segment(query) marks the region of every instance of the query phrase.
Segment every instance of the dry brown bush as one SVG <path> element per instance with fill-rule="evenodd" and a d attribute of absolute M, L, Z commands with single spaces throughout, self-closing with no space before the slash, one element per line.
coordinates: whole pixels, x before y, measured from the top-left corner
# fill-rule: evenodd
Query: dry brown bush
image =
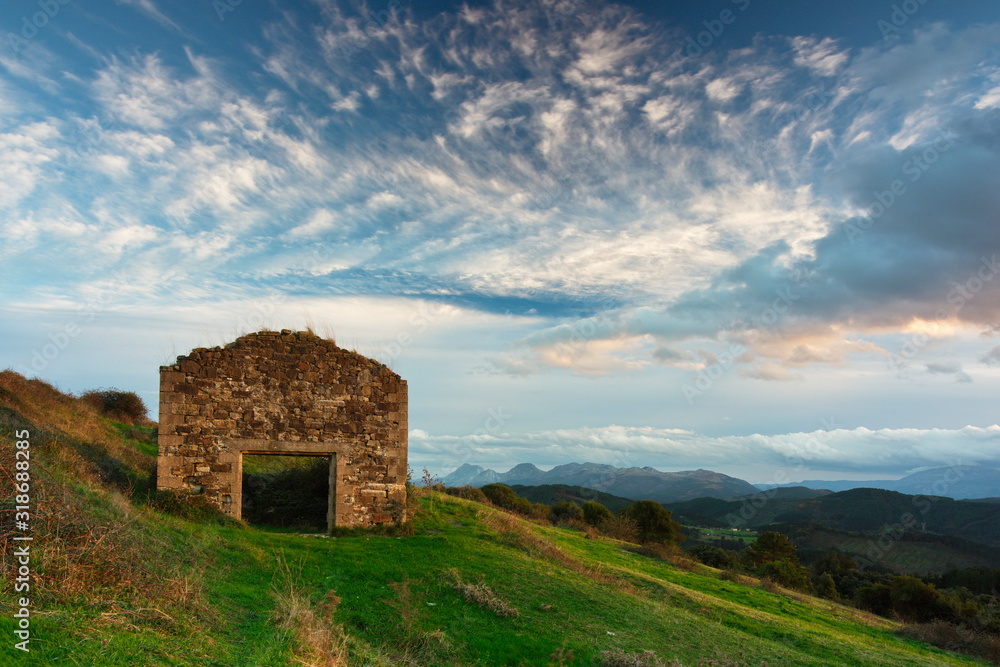
<path fill-rule="evenodd" d="M 462 593 L 466 600 L 493 612 L 497 617 L 517 617 L 521 615 L 519 611 L 484 583 L 476 584 L 470 584 L 463 581 L 458 571 L 453 568 L 446 571 L 446 575 L 455 589 Z"/>
<path fill-rule="evenodd" d="M 14 435 L 20 431 L 29 430 L 30 454 L 31 533 L 44 536 L 44 547 L 33 553 L 34 588 L 40 600 L 58 603 L 81 604 L 106 609 L 102 618 L 109 622 L 135 623 L 149 621 L 160 625 L 192 616 L 191 611 L 206 612 L 198 575 L 184 571 L 170 559 L 172 548 L 143 525 L 144 517 L 106 477 L 110 470 L 128 482 L 139 479 L 153 459 L 125 443 L 121 435 L 84 403 L 39 380 L 29 380 L 9 370 L 0 372 L 0 496 L 11 497 L 15 459 Z M 9 577 L 17 560 L 12 558 L 14 525 L 13 506 L 0 506 L 0 550 L 5 575 Z"/>
<path fill-rule="evenodd" d="M 134 392 L 120 390 L 116 388 L 89 390 L 80 395 L 80 400 L 88 404 L 105 417 L 127 424 L 144 424 L 148 422 L 148 410 L 142 399 Z"/>
<path fill-rule="evenodd" d="M 619 540 L 629 542 L 636 542 L 638 534 L 638 525 L 635 520 L 621 514 L 616 514 L 602 523 L 600 526 L 601 531 L 610 537 Z"/>
<path fill-rule="evenodd" d="M 276 600 L 275 619 L 281 628 L 291 633 L 296 645 L 294 653 L 297 662 L 307 667 L 343 667 L 348 664 L 348 641 L 342 627 L 333 621 L 333 615 L 340 601 L 333 591 L 328 591 L 322 602 L 317 605 L 313 604 L 306 593 L 300 590 L 292 583 L 285 581 L 274 593 Z"/>
<path fill-rule="evenodd" d="M 628 653 L 620 649 L 613 649 L 608 651 L 602 651 L 600 655 L 601 659 L 601 667 L 669 667 L 652 651 L 648 650 L 636 653 Z M 675 660 L 671 665 L 680 665 Z"/>
<path fill-rule="evenodd" d="M 943 649 L 976 657 L 995 665 L 1000 665 L 1000 636 L 982 632 L 966 627 L 956 626 L 942 620 L 919 624 L 907 624 L 898 631 L 902 636 L 924 642 Z"/>

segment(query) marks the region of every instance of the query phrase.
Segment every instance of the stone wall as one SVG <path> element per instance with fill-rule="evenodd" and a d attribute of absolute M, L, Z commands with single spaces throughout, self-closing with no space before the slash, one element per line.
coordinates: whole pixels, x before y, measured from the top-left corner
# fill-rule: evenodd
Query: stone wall
<path fill-rule="evenodd" d="M 364 526 L 402 520 L 406 502 L 407 450 L 407 383 L 381 363 L 346 350 L 309 332 L 278 331 L 249 334 L 223 347 L 195 349 L 171 366 L 161 367 L 159 431 L 158 489 L 181 489 L 201 493 L 232 517 L 241 517 L 243 454 L 332 455 L 329 525 Z"/>

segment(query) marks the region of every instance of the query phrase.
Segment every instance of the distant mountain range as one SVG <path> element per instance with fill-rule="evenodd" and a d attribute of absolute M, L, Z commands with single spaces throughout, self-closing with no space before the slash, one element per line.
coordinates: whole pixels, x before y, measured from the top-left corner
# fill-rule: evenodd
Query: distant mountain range
<path fill-rule="evenodd" d="M 789 484 L 776 485 L 760 484 L 756 486 L 763 490 L 788 487 L 805 487 L 839 492 L 859 488 L 872 488 L 896 491 L 903 494 L 950 497 L 957 500 L 996 497 L 1000 492 L 1000 469 L 983 466 L 954 466 L 928 470 L 912 474 L 898 480 L 841 481 L 829 481 L 811 480 Z"/>
<path fill-rule="evenodd" d="M 743 480 L 703 469 L 680 472 L 663 472 L 650 467 L 619 468 L 611 465 L 592 463 L 569 463 L 544 471 L 530 463 L 520 463 L 504 473 L 466 463 L 443 478 L 442 482 L 448 486 L 482 486 L 492 483 L 532 486 L 556 484 L 586 487 L 630 499 L 649 499 L 661 502 L 676 502 L 704 497 L 723 499 L 734 499 L 777 488 L 782 499 L 808 499 L 829 492 L 838 492 L 861 488 L 883 489 L 911 495 L 940 496 L 958 500 L 996 498 L 1000 495 L 1000 470 L 984 466 L 957 466 L 927 470 L 895 480 L 855 481 L 825 481 L 815 480 L 779 485 L 769 484 L 753 485 Z M 768 498 L 776 498 L 772 491 Z"/>
<path fill-rule="evenodd" d="M 573 463 L 557 466 L 546 472 L 529 463 L 521 463 L 505 473 L 501 473 L 475 465 L 465 464 L 442 479 L 446 486 L 481 486 L 492 483 L 530 486 L 560 484 L 586 487 L 630 499 L 648 499 L 660 502 L 675 502 L 702 497 L 723 498 L 735 498 L 761 492 L 758 488 L 743 480 L 707 470 L 676 472 L 663 472 L 650 467 L 619 468 L 611 465 L 592 463 Z"/>

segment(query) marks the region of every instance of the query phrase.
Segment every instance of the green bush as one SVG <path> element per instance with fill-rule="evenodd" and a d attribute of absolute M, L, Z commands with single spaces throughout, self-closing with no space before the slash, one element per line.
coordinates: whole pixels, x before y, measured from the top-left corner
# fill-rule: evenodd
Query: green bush
<path fill-rule="evenodd" d="M 503 484 L 496 483 L 483 486 L 481 490 L 491 503 L 501 508 L 527 516 L 532 515 L 533 509 L 532 503 L 526 499 L 520 497 L 509 487 Z"/>
<path fill-rule="evenodd" d="M 947 597 L 930 584 L 916 577 L 908 576 L 895 577 L 890 585 L 890 593 L 893 609 L 903 619 L 910 622 L 923 623 L 938 619 L 952 620 L 955 615 L 954 610 Z"/>
<path fill-rule="evenodd" d="M 673 519 L 671 512 L 667 510 L 659 503 L 649 500 L 642 500 L 631 503 L 622 513 L 636 522 L 640 542 L 661 542 L 667 544 L 678 544 L 684 539 L 680 524 Z"/>
<path fill-rule="evenodd" d="M 550 511 L 550 507 L 544 503 L 534 502 L 531 505 L 531 512 L 528 514 L 529 518 L 536 520 L 548 520 Z"/>
<path fill-rule="evenodd" d="M 807 593 L 813 593 L 813 586 L 806 568 L 791 560 L 778 560 L 766 562 L 754 571 L 763 578 L 769 579 L 785 587 Z"/>
<path fill-rule="evenodd" d="M 567 500 L 555 502 L 551 507 L 548 514 L 548 518 L 553 524 L 568 523 L 574 521 L 579 521 L 583 519 L 584 513 L 582 509 L 574 502 Z"/>
<path fill-rule="evenodd" d="M 488 499 L 481 489 L 470 485 L 458 487 L 446 487 L 444 490 L 446 494 L 465 499 L 483 503 L 487 503 Z"/>
<path fill-rule="evenodd" d="M 582 504 L 583 518 L 584 522 L 592 526 L 598 527 L 603 523 L 612 517 L 611 511 L 602 504 L 595 501 L 586 501 Z"/>
<path fill-rule="evenodd" d="M 715 546 L 702 544 L 697 546 L 690 550 L 690 555 L 706 565 L 720 569 L 728 568 L 734 565 L 735 558 L 730 552 Z"/>
<path fill-rule="evenodd" d="M 881 583 L 858 589 L 854 597 L 856 606 L 860 608 L 879 615 L 887 617 L 891 615 L 893 610 L 893 604 L 890 587 L 886 584 Z"/>

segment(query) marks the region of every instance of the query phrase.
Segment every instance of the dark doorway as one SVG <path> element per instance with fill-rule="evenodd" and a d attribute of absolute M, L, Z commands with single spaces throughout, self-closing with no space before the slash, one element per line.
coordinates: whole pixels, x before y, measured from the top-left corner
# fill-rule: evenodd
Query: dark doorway
<path fill-rule="evenodd" d="M 242 518 L 249 523 L 274 528 L 306 532 L 322 532 L 328 530 L 330 517 L 331 481 L 331 472 L 335 456 L 301 456 L 245 454 L 243 458 L 242 501 Z"/>

